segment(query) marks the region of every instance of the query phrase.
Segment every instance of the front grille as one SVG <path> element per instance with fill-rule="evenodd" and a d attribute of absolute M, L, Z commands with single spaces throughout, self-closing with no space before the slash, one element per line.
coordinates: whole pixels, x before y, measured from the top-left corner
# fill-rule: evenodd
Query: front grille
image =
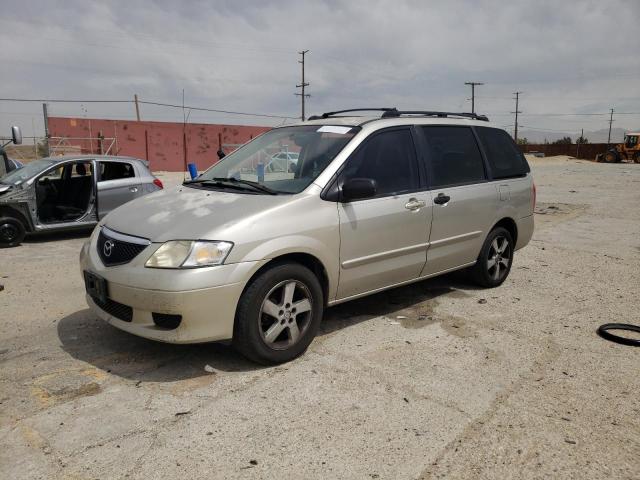
<path fill-rule="evenodd" d="M 105 228 L 100 231 L 97 243 L 97 250 L 100 257 L 105 266 L 112 266 L 125 264 L 129 262 L 133 259 L 148 246 L 149 242 L 145 239 L 140 239 L 119 234 L 112 232 Z M 124 241 L 123 238 L 129 238 L 135 242 Z"/>
<path fill-rule="evenodd" d="M 105 303 L 95 297 L 91 297 L 96 305 L 103 310 L 114 317 L 126 322 L 131 322 L 133 314 L 133 309 L 128 306 L 114 301 L 108 298 L 107 298 Z"/>

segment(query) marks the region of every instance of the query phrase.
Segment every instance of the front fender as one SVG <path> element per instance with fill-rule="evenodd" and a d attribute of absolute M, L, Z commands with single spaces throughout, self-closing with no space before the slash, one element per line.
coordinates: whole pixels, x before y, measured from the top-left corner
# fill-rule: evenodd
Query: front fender
<path fill-rule="evenodd" d="M 274 238 L 256 245 L 252 249 L 247 251 L 239 261 L 245 262 L 263 260 L 271 260 L 289 254 L 306 254 L 315 257 L 323 266 L 327 274 L 328 280 L 328 296 L 330 300 L 336 296 L 339 271 L 339 238 L 337 234 L 333 238 L 328 235 L 324 242 L 312 237 L 301 235 L 291 235 Z"/>
<path fill-rule="evenodd" d="M 25 228 L 27 232 L 34 232 L 34 226 L 32 218 L 29 211 L 29 206 L 27 202 L 18 202 L 12 203 L 6 202 L 8 203 L 0 203 L 0 216 L 8 216 L 19 219 L 23 223 Z"/>

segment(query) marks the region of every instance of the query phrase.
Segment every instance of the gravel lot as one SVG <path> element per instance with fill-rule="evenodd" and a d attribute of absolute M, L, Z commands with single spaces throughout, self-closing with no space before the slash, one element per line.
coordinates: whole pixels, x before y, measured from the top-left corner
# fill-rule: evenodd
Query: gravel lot
<path fill-rule="evenodd" d="M 516 478 L 637 479 L 640 471 L 640 349 L 612 344 L 594 335 L 598 324 L 611 321 L 640 324 L 640 164 L 598 164 L 559 157 L 532 161 L 539 199 L 536 232 L 530 245 L 518 253 L 509 280 L 497 290 L 478 290 L 459 273 L 393 290 L 328 310 L 321 333 L 301 359 L 275 368 L 256 367 L 223 345 L 174 346 L 155 343 L 126 334 L 94 318 L 87 309 L 77 263 L 79 249 L 87 234 L 32 238 L 16 249 L 0 250 L 0 361 L 0 477 L 5 479 L 174 478 Z"/>

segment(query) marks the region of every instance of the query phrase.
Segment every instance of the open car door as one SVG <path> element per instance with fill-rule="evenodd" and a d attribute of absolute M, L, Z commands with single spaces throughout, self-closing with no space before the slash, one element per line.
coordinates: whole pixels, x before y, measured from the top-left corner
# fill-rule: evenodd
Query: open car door
<path fill-rule="evenodd" d="M 35 183 L 38 221 L 44 229 L 71 226 L 91 225 L 97 223 L 96 184 L 96 174 L 95 161 L 82 159 L 70 161 L 58 164 L 44 172 L 38 177 Z"/>

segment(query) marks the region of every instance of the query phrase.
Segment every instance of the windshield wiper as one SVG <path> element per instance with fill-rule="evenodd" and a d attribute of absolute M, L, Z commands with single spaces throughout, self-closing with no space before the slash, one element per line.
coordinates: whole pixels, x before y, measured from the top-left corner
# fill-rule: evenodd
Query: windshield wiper
<path fill-rule="evenodd" d="M 257 183 L 244 180 L 238 180 L 234 178 L 215 177 L 211 179 L 196 179 L 183 182 L 183 185 L 199 184 L 204 185 L 208 185 L 245 191 L 249 190 L 263 192 L 272 195 L 277 195 L 277 192 Z"/>
<path fill-rule="evenodd" d="M 213 180 L 217 181 L 226 182 L 230 182 L 236 184 L 247 185 L 252 187 L 256 190 L 272 195 L 277 195 L 277 192 L 257 182 L 247 180 L 239 179 L 232 177 L 228 178 L 220 177 L 214 177 Z"/>
<path fill-rule="evenodd" d="M 199 180 L 195 179 L 195 180 L 184 181 L 182 185 L 197 185 L 195 184 L 215 186 L 223 188 L 227 188 L 237 190 L 248 191 L 245 187 L 241 185 L 230 184 L 216 180 L 207 179 L 205 180 Z"/>

